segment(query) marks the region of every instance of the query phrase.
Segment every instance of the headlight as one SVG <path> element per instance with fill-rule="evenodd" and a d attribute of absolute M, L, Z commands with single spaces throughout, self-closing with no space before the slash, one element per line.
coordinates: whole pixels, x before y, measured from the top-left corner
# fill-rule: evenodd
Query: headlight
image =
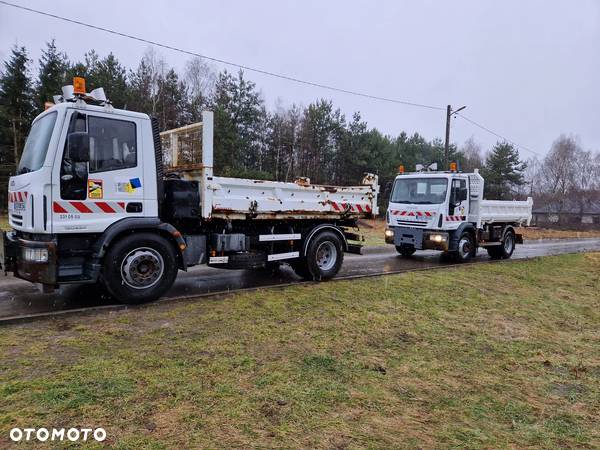
<path fill-rule="evenodd" d="M 433 241 L 438 243 L 446 241 L 447 237 L 445 235 L 439 234 L 431 234 L 433 235 L 429 235 L 429 240 Z"/>
<path fill-rule="evenodd" d="M 393 230 L 387 229 L 385 231 L 385 237 L 393 237 L 394 235 L 394 234 Z"/>
<path fill-rule="evenodd" d="M 25 261 L 36 262 L 43 263 L 48 261 L 48 248 L 32 248 L 24 247 L 22 250 L 22 256 Z"/>

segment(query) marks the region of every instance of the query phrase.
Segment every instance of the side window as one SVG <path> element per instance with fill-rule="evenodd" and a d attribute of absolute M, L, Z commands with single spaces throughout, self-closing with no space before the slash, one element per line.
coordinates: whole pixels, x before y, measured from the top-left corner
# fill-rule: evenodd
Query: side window
<path fill-rule="evenodd" d="M 467 200 L 467 192 L 468 194 L 466 180 L 462 179 L 452 179 L 452 200 L 454 203 L 458 203 L 462 201 Z"/>
<path fill-rule="evenodd" d="M 90 140 L 90 153 L 89 172 L 94 173 L 136 167 L 137 163 L 136 127 L 134 122 L 90 116 L 88 119 L 88 129 Z"/>
<path fill-rule="evenodd" d="M 88 176 L 86 162 L 73 162 L 68 152 L 67 142 L 66 140 L 63 152 L 63 157 L 61 165 L 60 178 L 60 194 L 62 199 L 69 200 L 85 200 L 87 195 L 87 184 Z M 68 130 L 68 134 L 75 132 L 86 132 L 86 115 L 79 112 L 74 112 L 71 117 Z"/>

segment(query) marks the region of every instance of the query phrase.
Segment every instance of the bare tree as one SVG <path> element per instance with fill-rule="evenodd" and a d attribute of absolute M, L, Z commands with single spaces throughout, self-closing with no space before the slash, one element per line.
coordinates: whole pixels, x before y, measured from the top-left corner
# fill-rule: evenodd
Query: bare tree
<path fill-rule="evenodd" d="M 542 184 L 543 175 L 542 172 L 543 164 L 537 157 L 533 157 L 527 160 L 527 165 L 524 173 L 525 183 L 518 195 L 538 196 L 543 193 Z"/>
<path fill-rule="evenodd" d="M 160 81 L 165 78 L 168 71 L 168 66 L 163 56 L 158 53 L 153 47 L 147 49 L 142 58 L 142 62 L 147 67 L 150 84 L 150 90 L 151 112 L 152 115 L 156 115 L 158 105 L 160 100 L 159 96 L 160 90 Z"/>
<path fill-rule="evenodd" d="M 571 136 L 562 135 L 556 140 L 555 140 L 550 151 L 544 160 L 542 170 L 542 186 L 546 192 L 564 198 L 575 185 L 577 176 L 577 158 L 582 150 L 575 137 Z"/>
<path fill-rule="evenodd" d="M 196 57 L 186 62 L 185 66 L 184 79 L 190 90 L 190 94 L 194 97 L 200 97 L 208 98 L 214 93 L 216 78 L 216 74 L 214 68 L 200 57 Z"/>
<path fill-rule="evenodd" d="M 462 170 L 466 172 L 471 172 L 475 169 L 481 169 L 484 164 L 484 160 L 482 154 L 482 148 L 480 144 L 476 141 L 472 135 L 470 138 L 466 140 L 460 150 L 463 155 L 463 165 Z"/>

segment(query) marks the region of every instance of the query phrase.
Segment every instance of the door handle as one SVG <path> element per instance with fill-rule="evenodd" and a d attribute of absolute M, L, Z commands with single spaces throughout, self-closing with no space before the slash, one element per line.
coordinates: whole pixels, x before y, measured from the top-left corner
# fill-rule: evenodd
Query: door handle
<path fill-rule="evenodd" d="M 131 213 L 139 213 L 143 211 L 143 206 L 141 202 L 131 202 L 126 205 L 126 212 Z"/>

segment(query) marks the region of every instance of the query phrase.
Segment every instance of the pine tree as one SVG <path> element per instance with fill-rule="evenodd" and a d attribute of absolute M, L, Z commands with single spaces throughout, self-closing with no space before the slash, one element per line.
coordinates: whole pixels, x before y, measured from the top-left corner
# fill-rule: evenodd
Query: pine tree
<path fill-rule="evenodd" d="M 338 108 L 334 110 L 332 102 L 324 99 L 320 100 L 306 107 L 302 122 L 300 168 L 302 172 L 316 182 L 324 183 L 331 182 L 337 178 L 340 172 L 337 167 L 338 151 L 342 141 L 345 129 L 345 117 Z"/>
<path fill-rule="evenodd" d="M 12 161 L 16 163 L 19 161 L 25 137 L 34 114 L 34 94 L 30 77 L 29 68 L 30 61 L 25 47 L 13 47 L 10 59 L 4 62 L 4 70 L 0 80 L 0 127 L 4 130 L 3 134 L 9 141 L 12 148 L 12 155 L 2 154 L 2 161 Z"/>
<path fill-rule="evenodd" d="M 142 112 L 154 116 L 154 105 L 153 98 L 155 90 L 153 88 L 154 81 L 151 69 L 145 58 L 143 58 L 135 71 L 130 70 L 128 77 L 128 98 L 127 102 L 128 108 L 134 111 Z"/>
<path fill-rule="evenodd" d="M 102 59 L 98 59 L 96 54 L 92 51 L 86 59 L 89 75 L 87 90 L 89 92 L 94 89 L 99 87 L 103 88 L 107 97 L 112 103 L 115 108 L 124 108 L 128 99 L 127 88 L 126 70 L 119 62 L 113 53 Z"/>
<path fill-rule="evenodd" d="M 487 157 L 482 173 L 485 180 L 485 187 L 486 197 L 490 199 L 510 199 L 517 188 L 525 183 L 524 174 L 526 167 L 526 163 L 520 160 L 518 150 L 512 145 L 505 142 L 498 142 Z"/>
<path fill-rule="evenodd" d="M 159 77 L 158 82 L 158 91 L 156 109 L 156 114 L 161 126 L 163 130 L 176 128 L 188 123 L 187 117 L 186 98 L 187 88 L 184 83 L 180 81 L 176 72 L 171 68 L 167 73 L 165 77 Z"/>
<path fill-rule="evenodd" d="M 263 163 L 265 159 L 267 116 L 263 101 L 253 82 L 246 80 L 241 69 L 237 77 L 233 77 L 229 72 L 224 71 L 219 74 L 216 84 L 212 107 L 215 113 L 215 163 L 227 174 L 263 178 L 268 175 L 264 172 Z"/>
<path fill-rule="evenodd" d="M 52 101 L 54 95 L 60 95 L 62 87 L 67 84 L 71 84 L 69 79 L 68 83 L 66 77 L 69 66 L 68 60 L 66 54 L 59 52 L 55 44 L 55 40 L 54 39 L 47 43 L 47 48 L 43 50 L 42 55 L 39 61 L 39 70 L 38 81 L 36 87 L 36 94 L 38 110 L 43 111 L 45 102 Z"/>

